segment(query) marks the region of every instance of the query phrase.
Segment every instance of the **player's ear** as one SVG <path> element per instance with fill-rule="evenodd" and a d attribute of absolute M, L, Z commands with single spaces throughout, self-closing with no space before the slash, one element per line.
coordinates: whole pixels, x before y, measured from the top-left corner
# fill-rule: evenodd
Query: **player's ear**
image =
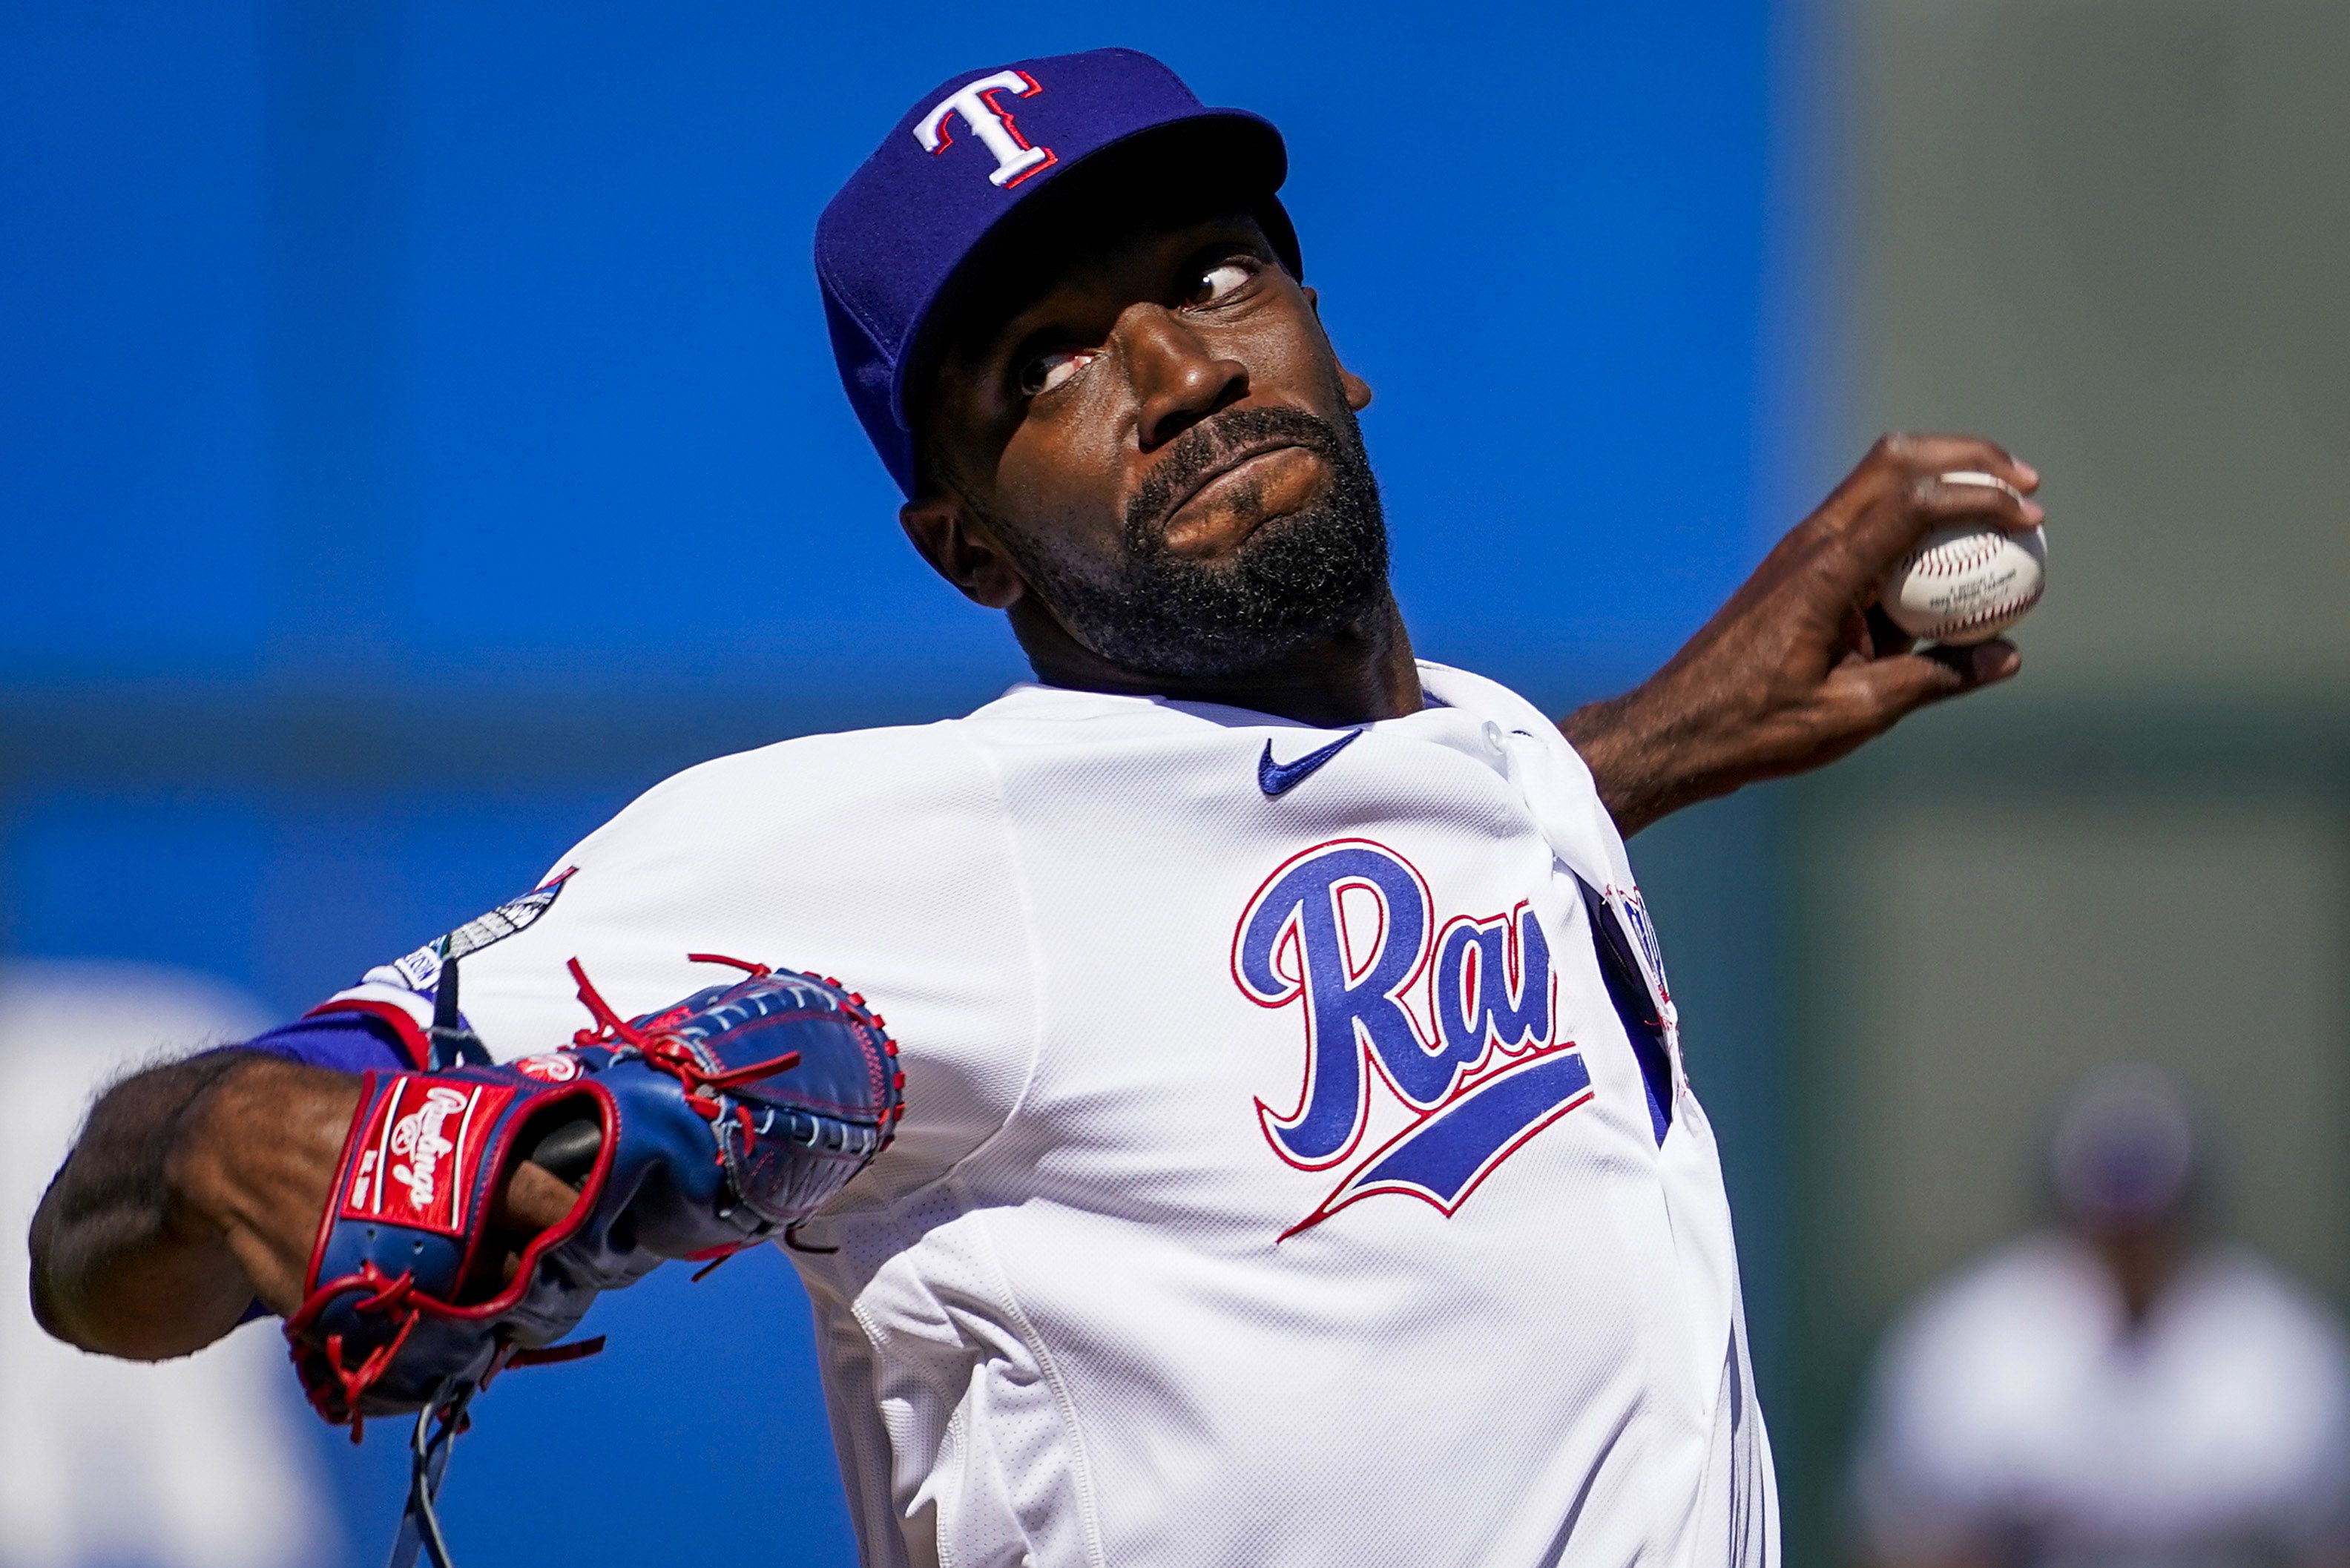
<path fill-rule="evenodd" d="M 900 524 L 910 542 L 937 572 L 972 601 L 992 608 L 1007 609 L 1024 597 L 1027 587 L 1006 550 L 952 493 L 928 487 L 900 509 Z"/>
<path fill-rule="evenodd" d="M 1367 382 L 1347 367 L 1343 361 L 1337 361 L 1337 371 L 1342 390 L 1349 408 L 1357 413 L 1367 408 L 1373 400 L 1373 392 Z M 1320 321 L 1318 291 L 1312 286 L 1300 285 L 1301 290 L 1314 313 L 1318 325 Z M 1336 360 L 1335 345 L 1331 345 L 1333 358 Z M 1325 340 L 1328 342 L 1327 331 L 1325 327 Z"/>

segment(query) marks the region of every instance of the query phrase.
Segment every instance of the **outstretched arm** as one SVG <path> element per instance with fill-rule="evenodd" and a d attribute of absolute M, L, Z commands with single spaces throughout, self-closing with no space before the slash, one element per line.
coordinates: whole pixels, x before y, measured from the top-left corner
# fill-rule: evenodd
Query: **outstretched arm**
<path fill-rule="evenodd" d="M 144 1360 L 185 1355 L 228 1332 L 257 1297 L 281 1309 L 296 1295 L 308 1232 L 314 1231 L 359 1087 L 354 1076 L 234 1049 L 214 1051 L 140 1073 L 105 1093 L 36 1212 L 31 1233 L 33 1312 L 48 1333 L 87 1349 Z"/>
<path fill-rule="evenodd" d="M 1973 437 L 1895 434 L 1884 437 L 1820 508 L 1786 535 L 1714 617 L 1648 681 L 1623 695 L 1587 706 L 1560 722 L 1560 728 L 1591 768 L 1602 799 L 1627 837 L 1678 809 L 1762 780 L 1807 772 L 1847 753 L 1919 707 L 2008 679 L 2020 668 L 2021 653 L 2004 639 L 1966 648 L 1918 647 L 1872 608 L 1885 574 L 1937 525 L 1966 520 L 2022 531 L 2042 522 L 2042 508 L 2024 497 L 2038 486 L 2039 474 L 1989 441 Z M 2015 487 L 2015 496 L 1982 484 L 1939 483 L 1939 475 L 1960 471 L 1988 472 Z"/>
<path fill-rule="evenodd" d="M 300 1302 L 306 1268 L 359 1091 L 359 1076 L 246 1049 L 212 1051 L 135 1075 L 104 1094 L 36 1212 L 30 1233 L 32 1307 L 37 1321 L 53 1335 L 88 1350 L 145 1361 L 190 1354 L 234 1329 L 255 1300 L 282 1314 Z M 525 1238 L 562 1218 L 576 1193 L 545 1169 L 524 1162 L 505 1189 L 500 1218 Z"/>

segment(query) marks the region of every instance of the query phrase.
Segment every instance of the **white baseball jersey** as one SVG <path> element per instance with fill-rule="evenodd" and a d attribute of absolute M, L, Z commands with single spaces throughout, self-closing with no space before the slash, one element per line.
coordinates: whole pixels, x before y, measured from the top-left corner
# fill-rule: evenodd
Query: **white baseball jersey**
<path fill-rule="evenodd" d="M 1991 1542 L 2031 1568 L 2079 1568 L 2120 1563 L 2149 1568 L 2230 1568 L 2241 1564 L 2350 1562 L 2350 1348 L 2334 1316 L 2256 1257 L 2227 1248 L 2202 1252 L 2168 1286 L 2138 1332 L 2126 1333 L 2118 1291 L 2096 1257 L 2071 1238 L 2047 1234 L 2003 1249 L 1929 1294 L 1894 1332 L 1879 1366 L 1856 1480 L 1863 1523 L 1887 1561 L 1949 1561 Z"/>
<path fill-rule="evenodd" d="M 702 765 L 659 785 L 577 846 L 546 888 L 459 932 L 463 1011 L 502 1060 L 561 1044 L 585 1020 L 563 966 L 574 955 L 622 1012 L 649 1011 L 712 980 L 684 955 L 713 951 L 837 976 L 868 996 L 902 1047 L 907 1112 L 895 1143 L 801 1233 L 837 1252 L 792 1254 L 814 1302 L 836 1439 L 866 1560 L 883 1564 L 1653 1565 L 1758 1568 L 1777 1563 L 1776 1495 L 1744 1342 L 1731 1221 L 1711 1133 L 1683 1076 L 1661 963 L 1620 842 L 1581 761 L 1537 710 L 1489 680 L 1424 664 L 1425 711 L 1336 732 L 1226 707 L 1024 685 L 961 721 L 797 740 Z M 430 952 L 379 971 L 343 1002 L 421 1023 Z"/>

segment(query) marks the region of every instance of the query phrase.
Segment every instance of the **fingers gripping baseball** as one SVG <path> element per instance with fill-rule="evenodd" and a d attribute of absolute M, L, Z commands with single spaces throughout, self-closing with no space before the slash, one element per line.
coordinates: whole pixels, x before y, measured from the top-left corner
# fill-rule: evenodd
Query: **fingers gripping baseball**
<path fill-rule="evenodd" d="M 1792 575 L 1819 598 L 1814 614 L 1840 611 L 1847 630 L 1825 656 L 1815 704 L 1821 763 L 1888 727 L 1916 708 L 2004 680 L 2021 669 L 2021 654 L 2011 642 L 1976 639 L 1976 647 L 1916 649 L 1915 606 L 1877 603 L 1898 571 L 1914 558 L 1922 542 L 1953 529 L 1988 529 L 2035 536 L 2045 512 L 2030 495 L 2039 483 L 2038 472 L 1992 442 L 1971 437 L 1895 433 L 1880 438 L 1856 471 L 1787 542 L 1824 557 L 1814 571 Z"/>
<path fill-rule="evenodd" d="M 1826 750 L 1840 742 L 1846 751 L 1883 732 L 1918 708 L 2008 679 L 2021 667 L 2021 653 L 2012 642 L 1995 640 L 1962 648 L 1934 648 L 1877 658 L 1855 659 L 1833 670 L 1823 687 L 1825 715 L 1820 730 L 1821 763 L 1839 753 Z"/>
<path fill-rule="evenodd" d="M 1901 532 L 1900 508 L 1932 504 L 1937 494 L 1963 504 L 1982 502 L 1984 486 L 1947 486 L 1937 483 L 1942 474 L 1971 472 L 1988 475 L 2011 490 L 2018 503 L 2037 490 L 2041 479 L 2037 472 L 1994 443 L 1974 437 L 1895 432 L 1880 437 L 1851 475 L 1838 486 L 1815 517 L 1833 521 L 1841 517 L 1861 524 L 1864 533 L 1872 527 Z M 2038 523 L 2037 515 L 2019 527 Z"/>
<path fill-rule="evenodd" d="M 1583 752 L 1619 826 L 1627 834 L 1688 803 L 1728 793 L 1751 782 L 1808 771 L 1843 755 L 1920 707 L 2009 679 L 2022 667 L 2013 644 L 1991 639 L 1969 648 L 1919 646 L 1878 607 L 1889 576 L 1937 530 L 1956 525 L 2026 535 L 2041 524 L 2037 472 L 1991 441 L 1966 436 L 1893 434 L 1883 438 L 1814 513 L 1783 536 L 1743 585 L 1656 677 L 1634 692 L 1575 714 L 1561 726 Z"/>

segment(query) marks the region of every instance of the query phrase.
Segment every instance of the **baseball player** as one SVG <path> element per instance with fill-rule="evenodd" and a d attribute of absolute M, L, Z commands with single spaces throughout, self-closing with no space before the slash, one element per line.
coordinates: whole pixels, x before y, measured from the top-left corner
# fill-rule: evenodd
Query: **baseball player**
<path fill-rule="evenodd" d="M 2338 1316 L 2275 1265 L 2222 1234 L 2202 1133 L 2168 1075 L 2139 1064 L 2093 1072 L 2069 1096 L 2045 1152 L 2044 1192 L 2055 1220 L 1970 1262 L 1907 1308 L 1878 1353 L 1854 1464 L 1852 1500 L 1866 1562 L 1880 1568 L 2341 1568 L 2350 1562 L 2350 1341 Z"/>
<path fill-rule="evenodd" d="M 1836 757 L 1921 704 L 2011 676 L 2012 646 L 1918 650 L 1868 611 L 1879 576 L 1937 524 L 2036 524 L 2031 469 L 1970 438 L 1888 438 L 1657 677 L 1557 722 L 1490 680 L 1416 659 L 1387 580 L 1387 530 L 1356 416 L 1371 396 L 1324 334 L 1280 188 L 1284 144 L 1262 118 L 1204 106 L 1159 62 L 1115 48 L 967 72 L 920 98 L 821 215 L 815 256 L 842 382 L 905 501 L 909 539 L 956 589 L 1007 614 L 1037 677 L 962 720 L 798 740 L 703 764 L 660 784 L 567 854 L 538 888 L 382 969 L 293 1026 L 130 1079 L 99 1102 L 34 1225 L 36 1309 L 52 1332 L 90 1349 L 151 1359 L 187 1352 L 260 1311 L 286 1314 L 312 1397 L 333 1420 L 452 1400 L 506 1363 L 556 1352 L 589 1298 L 662 1262 L 784 1240 L 813 1300 L 833 1432 L 866 1560 L 892 1564 L 1775 1563 L 1777 1505 L 1742 1329 L 1729 1205 L 1623 836 L 1688 803 Z M 1435 268 L 1401 309 L 1485 309 L 1470 279 Z M 2014 490 L 1938 482 L 1950 470 L 1991 472 Z"/>

